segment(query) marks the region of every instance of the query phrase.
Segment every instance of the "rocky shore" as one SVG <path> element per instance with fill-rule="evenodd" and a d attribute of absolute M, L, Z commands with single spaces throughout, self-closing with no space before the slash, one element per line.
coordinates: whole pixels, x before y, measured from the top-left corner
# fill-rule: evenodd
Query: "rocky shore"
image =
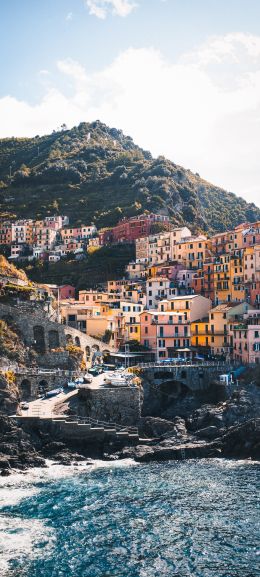
<path fill-rule="evenodd" d="M 136 446 L 128 446 L 120 447 L 116 444 L 106 443 L 95 443 L 63 442 L 54 439 L 46 432 L 41 429 L 33 428 L 26 431 L 12 418 L 5 413 L 14 409 L 15 399 L 15 390 L 11 389 L 10 394 L 12 401 L 8 401 L 8 390 L 2 382 L 2 412 L 0 416 L 0 475 L 9 475 L 13 469 L 25 470 L 31 467 L 44 466 L 46 458 L 51 459 L 66 465 L 89 458 L 118 459 L 129 457 L 141 462 L 187 459 L 192 458 L 212 458 L 216 457 L 233 458 L 251 458 L 255 460 L 260 459 L 260 387 L 254 384 L 248 386 L 234 393 L 231 398 L 216 405 L 210 404 L 203 405 L 192 413 L 187 418 L 175 417 L 172 421 L 158 417 L 142 417 L 138 424 L 140 440 Z"/>

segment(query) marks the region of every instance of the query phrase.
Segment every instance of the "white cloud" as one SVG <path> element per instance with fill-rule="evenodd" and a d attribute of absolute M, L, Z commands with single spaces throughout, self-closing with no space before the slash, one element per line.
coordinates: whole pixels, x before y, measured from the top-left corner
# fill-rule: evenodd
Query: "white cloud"
<path fill-rule="evenodd" d="M 68 12 L 66 15 L 65 20 L 68 21 L 72 20 L 73 14 L 72 12 Z"/>
<path fill-rule="evenodd" d="M 133 10 L 137 6 L 136 3 L 131 0 L 85 0 L 85 4 L 89 11 L 89 14 L 95 16 L 100 19 L 105 19 L 111 10 L 112 13 L 121 17 L 125 17 L 129 15 Z"/>
<path fill-rule="evenodd" d="M 57 63 L 57 76 L 54 84 L 46 84 L 44 99 L 34 106 L 9 96 L 0 99 L 0 130 L 2 136 L 42 134 L 53 130 L 64 122 L 69 126 L 85 121 L 99 119 L 108 124 L 122 129 L 133 137 L 136 142 L 156 155 L 162 154 L 218 184 L 243 196 L 248 200 L 260 204 L 259 186 L 260 178 L 260 168 L 258 154 L 260 147 L 260 37 L 238 34 L 230 34 L 223 37 L 215 37 L 191 53 L 185 55 L 176 63 L 168 62 L 161 53 L 151 48 L 129 49 L 119 55 L 110 65 L 101 71 L 88 73 L 81 64 L 70 59 L 62 60 Z M 69 94 L 64 90 L 69 83 Z"/>

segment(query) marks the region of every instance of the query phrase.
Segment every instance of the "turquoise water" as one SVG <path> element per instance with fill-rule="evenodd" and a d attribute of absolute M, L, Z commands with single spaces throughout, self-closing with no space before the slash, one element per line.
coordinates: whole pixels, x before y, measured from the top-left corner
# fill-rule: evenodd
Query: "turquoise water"
<path fill-rule="evenodd" d="M 258 521 L 257 498 L 259 487 L 259 465 L 244 461 L 203 460 L 156 464 L 135 465 L 125 461 L 118 465 L 99 463 L 92 467 L 82 468 L 80 473 L 73 469 L 58 467 L 24 476 L 18 475 L 2 481 L 1 535 L 0 546 L 2 557 L 1 575 L 35 577 L 187 577 L 256 577 L 260 575 L 258 546 L 260 534 Z"/>

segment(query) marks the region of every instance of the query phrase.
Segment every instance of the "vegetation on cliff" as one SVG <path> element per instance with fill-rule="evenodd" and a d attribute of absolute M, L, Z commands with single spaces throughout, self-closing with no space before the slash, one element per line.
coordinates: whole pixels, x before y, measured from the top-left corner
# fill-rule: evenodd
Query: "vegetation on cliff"
<path fill-rule="evenodd" d="M 72 225 L 94 222 L 99 227 L 115 225 L 122 217 L 139 214 L 145 211 L 159 211 L 167 214 L 176 225 L 185 223 L 195 228 L 209 232 L 219 231 L 231 228 L 240 222 L 260 219 L 260 209 L 233 194 L 209 183 L 190 171 L 185 169 L 162 157 L 152 158 L 151 154 L 135 145 L 131 138 L 123 135 L 121 131 L 96 121 L 92 123 L 82 123 L 70 130 L 66 129 L 43 137 L 25 138 L 10 138 L 0 140 L 0 217 L 27 217 L 40 218 L 48 214 L 61 213 L 68 214 Z"/>
<path fill-rule="evenodd" d="M 24 271 L 17 268 L 4 257 L 4 256 L 0 254 L 0 279 L 1 281 L 1 276 L 13 278 L 24 281 L 25 282 L 29 282 L 27 277 Z"/>
<path fill-rule="evenodd" d="M 134 245 L 124 244 L 116 246 L 105 246 L 91 254 L 88 254 L 84 260 L 78 261 L 71 256 L 56 263 L 37 261 L 33 264 L 22 264 L 25 268 L 27 275 L 33 280 L 41 283 L 66 284 L 72 284 L 78 290 L 90 288 L 112 279 L 121 278 L 125 275 L 125 267 L 134 257 Z"/>

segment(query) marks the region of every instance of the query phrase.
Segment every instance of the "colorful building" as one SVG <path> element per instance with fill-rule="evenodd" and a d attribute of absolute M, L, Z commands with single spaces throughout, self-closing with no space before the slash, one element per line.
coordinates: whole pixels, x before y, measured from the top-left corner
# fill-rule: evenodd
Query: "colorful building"
<path fill-rule="evenodd" d="M 233 348 L 233 358 L 238 361 L 244 364 L 260 364 L 260 310 L 248 310 L 238 322 L 233 324 L 231 334 L 232 334 Z"/>
<path fill-rule="evenodd" d="M 168 216 L 163 215 L 159 214 L 148 213 L 129 218 L 129 219 L 126 218 L 120 221 L 112 230 L 113 242 L 134 242 L 138 238 L 147 236 L 152 233 L 153 226 L 155 223 L 159 223 L 164 224 L 167 228 L 169 225 L 169 220 Z"/>
<path fill-rule="evenodd" d="M 174 297 L 160 301 L 159 310 L 153 310 L 145 311 L 140 314 L 141 328 L 141 344 L 153 351 L 155 359 L 179 357 L 190 357 L 192 353 L 190 348 L 191 342 L 191 322 L 207 314 L 210 309 L 211 304 L 209 300 L 199 295 L 186 295 L 179 297 Z"/>

